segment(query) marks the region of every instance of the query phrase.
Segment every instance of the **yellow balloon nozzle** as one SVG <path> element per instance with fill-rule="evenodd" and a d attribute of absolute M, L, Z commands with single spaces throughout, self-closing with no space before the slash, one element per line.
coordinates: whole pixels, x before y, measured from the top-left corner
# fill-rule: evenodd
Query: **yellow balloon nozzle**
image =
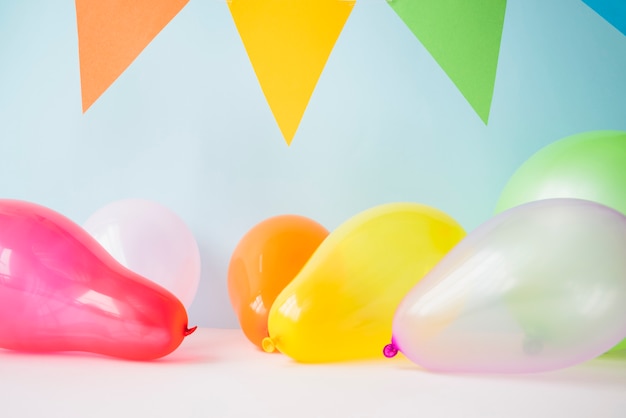
<path fill-rule="evenodd" d="M 270 353 L 274 352 L 276 350 L 276 346 L 275 342 L 272 338 L 268 337 L 267 337 L 262 340 L 262 347 L 265 352 Z"/>

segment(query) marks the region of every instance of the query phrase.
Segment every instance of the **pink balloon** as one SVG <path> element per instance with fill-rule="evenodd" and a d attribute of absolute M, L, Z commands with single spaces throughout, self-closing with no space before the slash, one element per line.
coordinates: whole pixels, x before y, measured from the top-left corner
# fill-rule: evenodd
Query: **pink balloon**
<path fill-rule="evenodd" d="M 165 356 L 177 348 L 185 337 L 196 329 L 189 329 L 186 310 L 180 301 L 167 290 L 122 266 L 81 227 L 62 215 L 40 205 L 16 200 L 0 200 L 0 348 L 36 352 L 69 351 L 83 351 L 136 360 L 149 360 Z"/>

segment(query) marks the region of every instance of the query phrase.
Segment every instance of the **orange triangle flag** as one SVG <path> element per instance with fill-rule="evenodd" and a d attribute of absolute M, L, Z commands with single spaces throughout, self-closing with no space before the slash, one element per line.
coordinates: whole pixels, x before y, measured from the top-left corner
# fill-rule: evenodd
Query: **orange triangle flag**
<path fill-rule="evenodd" d="M 318 80 L 330 54 L 353 8 L 355 1 L 345 0 L 229 0 L 228 4 L 234 21 L 265 96 L 287 144 L 290 145 Z"/>
<path fill-rule="evenodd" d="M 154 38 L 190 0 L 75 0 L 76 7 L 82 100 L 82 108 L 84 113 L 124 71 Z"/>

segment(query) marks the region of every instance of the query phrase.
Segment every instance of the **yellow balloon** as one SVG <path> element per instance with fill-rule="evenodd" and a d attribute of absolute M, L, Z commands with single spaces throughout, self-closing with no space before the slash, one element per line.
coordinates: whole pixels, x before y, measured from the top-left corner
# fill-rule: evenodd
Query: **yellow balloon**
<path fill-rule="evenodd" d="M 382 356 L 381 348 L 390 342 L 393 316 L 398 305 L 407 292 L 465 236 L 465 231 L 454 219 L 436 208 L 414 203 L 391 203 L 372 208 L 354 216 L 330 234 L 317 249 L 299 273 L 283 290 L 274 301 L 268 317 L 269 337 L 263 340 L 263 348 L 269 352 L 276 349 L 299 362 L 316 363 L 376 358 Z"/>

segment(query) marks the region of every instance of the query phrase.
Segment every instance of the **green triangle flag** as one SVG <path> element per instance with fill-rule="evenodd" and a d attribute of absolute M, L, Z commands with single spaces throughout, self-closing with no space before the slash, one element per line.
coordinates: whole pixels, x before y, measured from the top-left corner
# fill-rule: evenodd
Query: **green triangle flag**
<path fill-rule="evenodd" d="M 488 121 L 494 87 L 506 5 L 506 0 L 388 0 L 389 4 L 429 52 L 457 87 L 484 123 Z"/>

